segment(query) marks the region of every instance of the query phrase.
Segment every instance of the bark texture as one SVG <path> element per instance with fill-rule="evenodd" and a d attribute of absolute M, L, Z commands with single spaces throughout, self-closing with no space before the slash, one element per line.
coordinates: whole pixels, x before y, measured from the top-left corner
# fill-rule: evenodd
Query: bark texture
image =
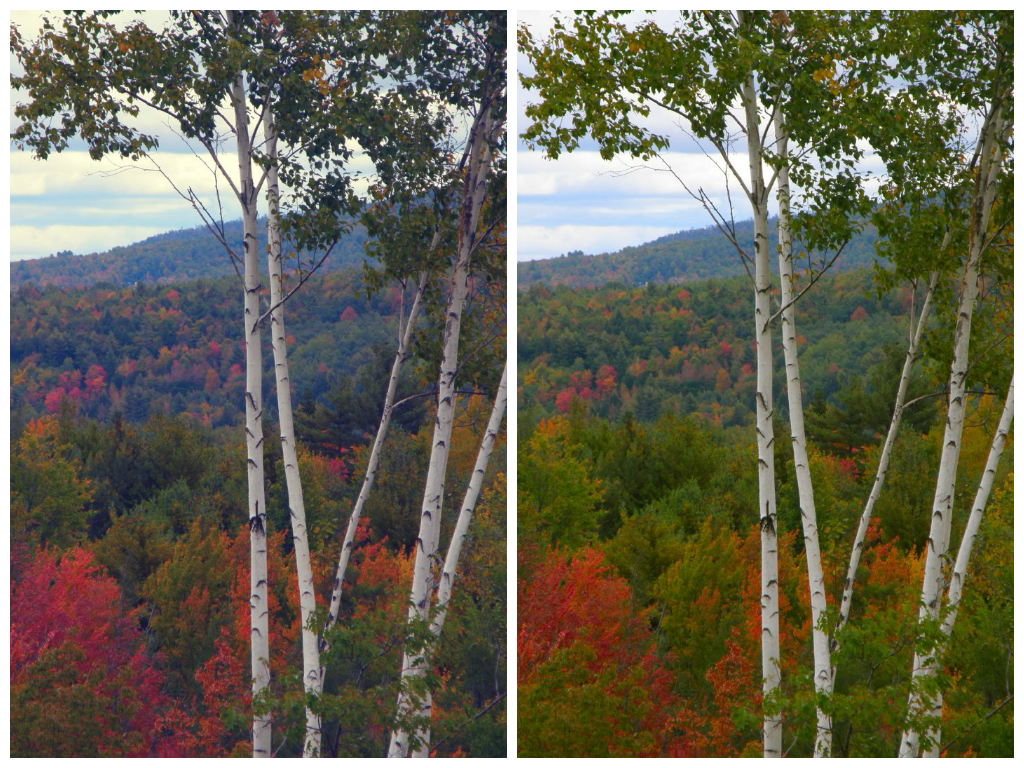
<path fill-rule="evenodd" d="M 1001 107 L 995 105 L 983 128 L 980 162 L 972 208 L 967 266 L 961 284 L 954 341 L 954 352 L 949 382 L 949 400 L 939 470 L 932 508 L 930 529 L 927 544 L 920 613 L 921 620 L 938 621 L 944 578 L 943 566 L 947 561 L 957 466 L 966 407 L 966 379 L 969 363 L 969 346 L 972 316 L 979 289 L 981 253 L 984 249 L 1002 161 L 1002 144 L 1006 127 Z M 914 654 L 913 679 L 908 709 L 912 718 L 932 710 L 934 704 L 922 698 L 920 684 L 923 678 L 935 676 L 937 670 L 936 648 Z M 921 746 L 921 735 L 911 727 L 902 734 L 899 757 L 917 757 Z"/>
<path fill-rule="evenodd" d="M 774 703 L 781 681 L 779 631 L 777 516 L 774 469 L 774 455 L 771 334 L 769 325 L 771 280 L 769 261 L 767 192 L 764 179 L 755 75 L 752 70 L 743 83 L 741 96 L 744 103 L 750 180 L 749 192 L 753 211 L 755 262 L 755 299 L 754 316 L 756 351 L 756 421 L 759 503 L 758 514 L 761 532 L 761 625 L 762 667 L 765 713 L 763 725 L 764 757 L 782 757 L 782 722 Z M 744 25 L 744 13 L 738 13 L 740 27 Z"/>
<path fill-rule="evenodd" d="M 459 337 L 463 308 L 468 292 L 470 258 L 478 236 L 478 226 L 492 159 L 490 140 L 494 125 L 490 106 L 485 104 L 473 124 L 469 139 L 471 147 L 460 212 L 459 240 L 455 269 L 450 283 L 438 386 L 437 411 L 423 499 L 419 531 L 415 544 L 415 554 L 409 611 L 409 625 L 428 621 L 434 583 L 433 572 L 437 558 L 446 471 L 450 445 L 455 401 L 455 379 L 458 367 Z M 422 678 L 426 672 L 426 648 L 417 648 L 403 654 L 401 690 L 397 708 L 401 717 L 413 714 L 429 719 L 429 704 L 416 706 L 409 697 L 410 686 L 415 686 L 415 678 Z M 388 757 L 406 757 L 410 748 L 409 734 L 400 728 L 391 735 Z"/>
<path fill-rule="evenodd" d="M 440 637 L 450 600 L 459 559 L 482 487 L 491 454 L 498 435 L 507 404 L 507 367 L 503 371 L 490 417 L 478 454 L 472 475 L 445 560 L 438 588 L 436 611 L 431 624 L 431 632 L 435 639 Z M 429 725 L 416 735 L 419 745 L 413 752 L 413 757 L 428 757 L 430 733 Z M 426 704 L 429 711 L 432 698 L 428 691 Z"/>
<path fill-rule="evenodd" d="M 938 279 L 938 273 L 932 273 L 917 323 L 910 340 L 899 383 L 892 418 L 880 456 L 874 481 L 859 522 L 851 553 L 840 606 L 840 611 L 835 631 L 840 632 L 845 626 L 849 618 L 852 602 L 853 589 L 864 545 L 869 524 L 886 478 L 892 451 L 902 419 L 907 390 L 913 366 L 919 355 L 920 343 L 930 314 L 931 304 Z M 945 252 L 950 240 L 950 233 L 947 229 L 940 251 Z M 831 645 L 834 652 L 839 646 L 834 638 Z"/>
<path fill-rule="evenodd" d="M 400 329 L 399 344 L 393 363 L 386 393 L 382 415 L 370 455 L 365 476 L 348 524 L 333 584 L 325 631 L 330 630 L 337 623 L 345 575 L 355 541 L 356 530 L 377 473 L 383 444 L 388 432 L 394 408 L 394 400 L 402 369 L 409 356 L 409 349 L 428 279 L 427 271 L 420 274 L 417 288 L 405 327 Z M 439 232 L 434 237 L 429 250 L 435 250 L 440 238 Z"/>
<path fill-rule="evenodd" d="M 272 164 L 267 171 L 268 210 L 267 215 L 268 255 L 271 305 L 275 307 L 270 318 L 281 441 L 296 564 L 302 629 L 303 683 L 307 696 L 319 696 L 321 670 L 317 637 L 310 623 L 316 611 L 315 586 L 312 571 L 300 471 L 297 457 L 285 330 L 284 324 L 282 242 L 279 207 L 279 182 L 277 165 Z M 307 706 L 306 713 L 306 737 L 303 750 L 303 757 L 320 756 L 321 726 L 319 717 Z M 269 104 L 264 115 L 265 150 L 272 163 L 277 159 L 277 131 Z"/>
<path fill-rule="evenodd" d="M 814 757 L 829 757 L 831 753 L 832 733 L 831 717 L 820 704 L 832 694 L 832 672 L 829 642 L 825 627 L 827 607 L 812 481 L 808 461 L 795 323 L 792 251 L 792 234 L 790 216 L 790 193 L 788 163 L 788 137 L 781 112 L 777 108 L 774 119 L 777 151 L 782 161 L 777 177 L 779 209 L 778 220 L 779 255 L 782 313 L 782 334 L 792 447 L 809 581 L 814 667 L 814 684 L 819 704 L 817 708 L 817 728 Z"/>
<path fill-rule="evenodd" d="M 253 726 L 253 757 L 271 757 L 271 713 L 258 714 L 260 700 L 266 697 L 270 683 L 267 548 L 262 421 L 262 365 L 261 332 L 256 321 L 260 315 L 260 293 L 261 289 L 257 248 L 257 202 L 253 178 L 246 90 L 244 74 L 239 72 L 230 85 L 230 96 L 235 117 L 236 140 L 239 169 L 239 191 L 243 217 L 244 305 L 243 330 L 246 353 L 245 429 L 247 456 L 248 520 L 250 531 L 250 597 L 252 685 L 254 705 Z M 233 25 L 233 17 L 229 12 L 228 23 Z"/>

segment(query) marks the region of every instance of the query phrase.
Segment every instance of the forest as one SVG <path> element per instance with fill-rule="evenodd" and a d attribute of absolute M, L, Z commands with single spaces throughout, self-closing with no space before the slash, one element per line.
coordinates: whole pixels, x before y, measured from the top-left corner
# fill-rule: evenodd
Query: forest
<path fill-rule="evenodd" d="M 682 283 L 716 277 L 732 277 L 743 273 L 742 263 L 737 261 L 734 249 L 716 225 L 704 228 L 680 232 L 641 245 L 628 247 L 614 253 L 590 255 L 575 251 L 557 258 L 526 261 L 517 264 L 518 290 L 525 290 L 536 284 L 585 288 L 592 288 L 615 282 L 641 287 L 648 283 Z M 873 245 L 877 235 L 870 224 L 853 236 L 833 266 L 836 271 L 869 267 L 875 263 L 876 255 Z M 750 239 L 753 235 L 753 220 L 735 222 L 735 236 Z M 777 219 L 769 219 L 769 250 L 777 248 Z M 821 257 L 811 248 L 809 260 L 814 261 Z"/>
<path fill-rule="evenodd" d="M 70 288 L 85 288 L 104 282 L 127 287 L 139 283 L 168 284 L 208 277 L 220 277 L 232 274 L 231 262 L 225 259 L 222 244 L 203 226 L 160 234 L 130 245 L 116 247 L 105 253 L 87 254 L 88 259 L 67 251 L 58 251 L 46 258 L 17 261 L 11 263 L 11 288 L 16 289 L 25 284 L 31 284 L 39 288 L 50 286 Z M 326 271 L 361 265 L 366 258 L 364 244 L 366 237 L 366 228 L 356 223 L 334 248 L 331 259 L 321 267 Z M 241 241 L 243 229 L 241 219 L 224 223 L 224 239 Z M 265 220 L 260 220 L 261 230 L 258 234 L 258 248 L 262 253 L 266 246 Z"/>
<path fill-rule="evenodd" d="M 701 205 L 712 226 L 613 254 L 567 256 L 521 267 L 518 301 L 517 566 L 517 752 L 520 756 L 669 757 L 1009 757 L 1014 754 L 1013 513 L 1013 14 L 999 11 L 580 11 L 517 27 L 526 118 L 519 139 L 550 160 L 578 149 L 661 169 L 687 152 L 706 156 L 723 174 L 730 197 L 698 186 L 684 160 L 672 169 L 681 200 Z"/>
<path fill-rule="evenodd" d="M 93 160 L 156 171 L 202 225 L 97 255 L 58 254 L 11 271 L 11 755 L 18 757 L 505 757 L 507 750 L 506 446 L 506 14 L 488 11 L 174 11 L 153 17 L 91 10 L 42 15 L 39 27 L 11 25 L 13 148 L 41 160 L 85 146 Z M 215 178 L 216 196 L 203 197 L 161 171 L 168 134 L 186 142 Z"/>

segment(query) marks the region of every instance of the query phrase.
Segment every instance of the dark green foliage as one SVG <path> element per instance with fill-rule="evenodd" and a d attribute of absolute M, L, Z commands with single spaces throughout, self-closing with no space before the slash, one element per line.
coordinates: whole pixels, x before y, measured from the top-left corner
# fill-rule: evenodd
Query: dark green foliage
<path fill-rule="evenodd" d="M 85 255 L 62 253 L 46 258 L 11 262 L 11 291 L 27 284 L 43 287 L 83 288 L 102 283 L 109 283 L 120 286 L 131 286 L 137 283 L 173 284 L 203 278 L 233 276 L 235 272 L 223 247 L 204 226 L 157 235 L 130 245 L 117 247 L 107 252 Z M 367 256 L 364 251 L 365 229 L 358 227 L 343 237 L 321 269 L 328 271 L 360 266 Z M 242 242 L 242 223 L 238 220 L 225 223 L 225 234 L 229 242 Z M 259 252 L 265 252 L 265 227 L 261 218 Z M 284 245 L 285 254 L 290 250 L 287 241 Z"/>
<path fill-rule="evenodd" d="M 517 263 L 518 289 L 525 290 L 536 284 L 582 288 L 592 288 L 619 282 L 632 286 L 644 286 L 650 283 L 689 283 L 711 278 L 738 276 L 744 274 L 743 265 L 735 249 L 714 225 L 668 235 L 642 245 L 627 247 L 618 252 L 591 255 L 575 252 L 556 258 Z M 874 250 L 875 232 L 872 227 L 854 236 L 832 268 L 838 271 L 866 268 L 875 263 L 876 256 Z M 736 223 L 736 233 L 741 242 L 753 241 L 752 219 Z M 775 220 L 769 222 L 770 253 L 775 253 L 777 233 Z M 798 240 L 794 245 L 797 269 L 807 257 L 800 258 L 801 248 Z M 812 253 L 811 260 L 817 264 L 822 255 Z M 773 262 L 771 268 L 777 271 L 777 263 Z"/>

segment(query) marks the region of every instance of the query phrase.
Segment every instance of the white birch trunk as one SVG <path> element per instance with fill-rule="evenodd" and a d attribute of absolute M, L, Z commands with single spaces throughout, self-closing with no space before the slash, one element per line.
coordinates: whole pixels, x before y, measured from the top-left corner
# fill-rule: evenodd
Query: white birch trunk
<path fill-rule="evenodd" d="M 258 252 L 256 195 L 253 178 L 246 91 L 243 73 L 238 73 L 229 88 L 234 111 L 244 238 L 244 334 L 246 353 L 245 429 L 247 454 L 248 515 L 250 531 L 250 597 L 252 686 L 254 702 L 265 696 L 270 684 L 267 546 L 263 454 L 262 413 L 262 364 L 261 333 L 256 321 L 260 315 L 260 280 Z M 253 757 L 271 757 L 271 722 L 270 713 L 253 716 Z M 229 11 L 229 25 L 234 21 Z"/>
<path fill-rule="evenodd" d="M 763 691 L 767 708 L 763 723 L 764 757 L 782 757 L 782 722 L 770 700 L 776 696 L 781 683 L 779 629 L 777 517 L 773 452 L 774 439 L 772 421 L 772 355 L 769 323 L 771 280 L 769 263 L 767 194 L 764 181 L 755 76 L 752 70 L 742 85 L 741 94 L 745 109 L 751 198 L 754 224 L 755 280 L 756 401 L 756 420 L 759 503 L 758 514 L 761 531 L 761 598 Z M 738 15 L 740 27 L 745 22 L 742 10 Z"/>
<path fill-rule="evenodd" d="M 940 627 L 947 640 L 951 635 L 957 614 L 972 550 L 993 485 L 1001 455 L 1012 423 L 1014 406 L 1014 384 L 1012 377 L 1002 413 L 975 499 L 964 533 L 950 581 L 947 599 L 947 612 Z M 939 757 L 941 728 L 937 727 L 929 735 L 930 746 L 922 752 L 922 757 Z M 940 691 L 931 712 L 933 717 L 940 720 L 942 713 L 942 695 Z"/>
<path fill-rule="evenodd" d="M 354 545 L 356 532 L 361 515 L 373 485 L 378 470 L 382 447 L 388 432 L 394 408 L 394 400 L 402 369 L 409 356 L 409 348 L 428 279 L 428 273 L 424 271 L 420 276 L 417 288 L 405 327 L 400 329 L 399 344 L 392 367 L 379 426 L 371 451 L 364 480 L 349 520 L 334 579 L 325 631 L 330 630 L 337 623 L 345 575 Z M 437 247 L 440 237 L 439 233 L 434 236 L 430 249 L 431 253 Z M 327 646 L 322 640 L 322 648 Z"/>
<path fill-rule="evenodd" d="M 983 128 L 981 159 L 973 207 L 967 267 L 961 285 L 954 344 L 954 352 L 949 384 L 950 394 L 938 476 L 933 502 L 921 597 L 920 619 L 938 620 L 944 578 L 943 567 L 947 559 L 956 475 L 966 404 L 966 380 L 972 315 L 978 292 L 980 257 L 984 247 L 1002 159 L 1001 140 L 1004 130 L 1002 111 L 994 111 Z M 922 678 L 936 675 L 936 648 L 926 650 L 923 655 L 915 653 L 913 668 L 913 679 L 908 708 L 911 717 L 932 709 L 933 703 L 922 701 L 919 685 Z M 920 747 L 920 735 L 912 727 L 902 734 L 899 757 L 917 757 Z"/>
<path fill-rule="evenodd" d="M 475 241 L 492 158 L 490 142 L 494 122 L 489 106 L 485 106 L 475 121 L 470 136 L 471 148 L 460 215 L 459 243 L 455 269 L 450 286 L 438 387 L 437 412 L 422 506 L 419 534 L 416 540 L 414 567 L 409 609 L 409 623 L 427 621 L 434 581 L 432 574 L 439 540 L 445 476 L 450 445 L 455 401 L 455 378 L 458 366 L 458 345 L 463 306 L 468 293 L 469 263 Z M 425 657 L 428 649 L 423 648 L 403 655 L 402 672 L 403 687 L 399 695 L 398 710 L 400 714 L 410 714 L 412 705 L 406 693 L 408 683 L 426 673 Z M 388 757 L 406 757 L 410 747 L 408 734 L 403 729 L 395 729 L 388 750 Z M 415 712 L 429 718 L 429 710 L 417 705 Z"/>
<path fill-rule="evenodd" d="M 790 217 L 790 193 L 788 169 L 788 137 L 780 110 L 776 109 L 774 120 L 777 151 L 782 160 L 777 179 L 779 208 L 778 221 L 779 254 L 782 313 L 782 334 L 792 445 L 809 581 L 814 667 L 814 684 L 819 703 L 817 710 L 817 732 L 813 757 L 829 757 L 831 752 L 832 726 L 830 715 L 821 709 L 820 702 L 831 694 L 832 671 L 828 638 L 824 626 L 827 607 L 812 481 L 808 462 L 795 324 L 795 308 L 793 301 L 792 235 Z"/>
<path fill-rule="evenodd" d="M 268 209 L 267 218 L 268 252 L 271 304 L 276 307 L 270 316 L 282 450 L 295 555 L 302 626 L 303 684 L 307 697 L 320 695 L 320 673 L 319 650 L 316 633 L 309 624 L 316 610 L 315 586 L 312 571 L 302 488 L 296 447 L 284 321 L 282 253 L 279 205 L 279 184 L 277 164 L 277 130 L 269 104 L 266 109 L 264 131 L 267 155 L 273 163 L 267 170 Z M 306 707 L 306 736 L 302 757 L 316 757 L 320 755 L 321 726 L 319 717 Z"/>
<path fill-rule="evenodd" d="M 938 272 L 931 275 L 916 327 L 910 340 L 901 375 L 890 426 L 880 456 L 875 478 L 859 522 L 852 549 L 835 632 L 840 632 L 845 626 L 850 616 L 853 588 L 871 517 L 885 481 L 892 451 L 902 419 L 906 394 L 913 366 L 917 359 L 921 341 L 930 312 L 931 304 L 938 281 Z M 944 252 L 948 246 L 951 234 L 948 229 L 939 252 Z M 833 638 L 832 647 L 833 653 L 838 647 L 838 642 Z M 833 668 L 831 684 L 834 684 L 835 672 Z"/>
<path fill-rule="evenodd" d="M 431 632 L 435 639 L 439 638 L 445 620 L 460 556 L 483 484 L 491 454 L 498 435 L 507 404 L 507 367 L 503 371 L 490 417 L 478 454 L 474 469 L 445 560 L 438 588 L 436 611 L 431 626 Z M 428 724 L 417 736 L 419 746 L 413 751 L 412 757 L 429 757 L 430 728 Z M 426 710 L 430 709 L 432 698 L 428 691 L 426 699 Z"/>

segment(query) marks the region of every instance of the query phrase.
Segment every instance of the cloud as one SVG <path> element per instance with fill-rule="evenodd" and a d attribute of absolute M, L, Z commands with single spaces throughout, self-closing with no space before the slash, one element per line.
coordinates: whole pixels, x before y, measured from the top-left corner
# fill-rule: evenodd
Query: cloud
<path fill-rule="evenodd" d="M 102 252 L 119 245 L 141 240 L 167 230 L 167 226 L 85 225 L 72 225 L 57 224 L 44 226 L 12 225 L 10 232 L 11 260 L 42 257 L 63 250 L 69 250 L 80 253 Z"/>
<path fill-rule="evenodd" d="M 558 256 L 578 249 L 590 253 L 614 252 L 627 246 L 640 244 L 679 230 L 677 226 L 593 225 L 564 224 L 555 226 L 520 225 L 517 229 L 517 261 L 523 261 Z"/>

